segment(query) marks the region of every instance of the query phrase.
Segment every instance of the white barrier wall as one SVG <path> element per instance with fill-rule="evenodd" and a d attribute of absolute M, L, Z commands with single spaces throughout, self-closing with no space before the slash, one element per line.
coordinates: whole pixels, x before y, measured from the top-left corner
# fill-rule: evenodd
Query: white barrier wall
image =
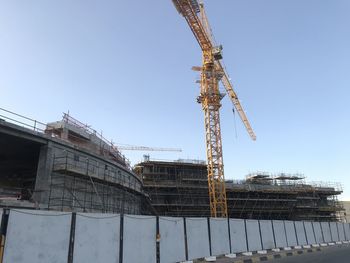
<path fill-rule="evenodd" d="M 119 262 L 120 231 L 120 215 L 110 214 L 96 214 L 78 213 L 76 216 L 75 237 L 74 244 L 73 263 L 95 262 L 114 263 Z"/>
<path fill-rule="evenodd" d="M 128 215 L 124 215 L 123 242 L 123 262 L 156 263 L 156 217 L 152 216 L 144 216 Z"/>
<path fill-rule="evenodd" d="M 62 263 L 66 263 L 68 258 L 71 222 L 71 213 L 65 213 L 44 211 L 32 210 L 11 210 L 8 223 L 3 262 L 6 263 L 45 263 L 49 262 Z"/>
<path fill-rule="evenodd" d="M 261 242 L 259 226 L 259 221 L 257 220 L 246 220 L 246 228 L 248 244 L 248 251 L 255 251 L 262 250 L 262 246 Z"/>
<path fill-rule="evenodd" d="M 212 256 L 216 256 L 230 253 L 229 240 L 228 226 L 228 222 L 227 218 L 210 218 L 210 230 L 211 244 L 211 248 Z"/>
<path fill-rule="evenodd" d="M 344 227 L 343 223 L 338 222 L 337 225 L 339 237 L 339 241 L 345 241 L 345 238 Z"/>
<path fill-rule="evenodd" d="M 245 221 L 242 219 L 231 219 L 229 220 L 230 226 L 231 248 L 231 252 L 234 253 L 244 252 L 248 251 L 247 244 L 245 226 Z"/>
<path fill-rule="evenodd" d="M 332 222 L 314 222 L 266 220 L 252 220 L 213 218 L 191 218 L 159 217 L 159 248 L 156 243 L 157 221 L 156 216 L 146 216 L 126 215 L 122 218 L 117 214 L 99 214 L 77 213 L 75 222 L 71 213 L 31 210 L 11 210 L 7 226 L 3 262 L 8 263 L 67 263 L 68 257 L 73 256 L 73 263 L 97 262 L 118 263 L 122 251 L 122 262 L 156 263 L 157 259 L 162 263 L 180 262 L 200 258 L 218 255 L 283 247 L 349 240 L 350 236 L 350 225 L 346 223 Z M 70 244 L 73 245 L 73 255 L 69 253 Z M 123 228 L 123 235 L 121 240 L 120 233 Z M 231 252 L 230 249 L 230 235 L 231 237 Z M 70 238 L 71 232 L 75 236 Z M 72 221 L 76 224 L 71 226 Z M 123 250 L 119 251 L 121 246 Z M 186 251 L 188 256 L 186 260 Z"/>
<path fill-rule="evenodd" d="M 337 223 L 335 222 L 330 222 L 331 237 L 333 242 L 339 241 L 339 239 L 337 227 Z"/>
<path fill-rule="evenodd" d="M 343 223 L 345 235 L 345 239 L 348 240 L 350 240 L 350 228 L 348 223 Z"/>
<path fill-rule="evenodd" d="M 315 237 L 313 229 L 312 222 L 305 221 L 307 222 L 304 222 L 305 231 L 306 233 L 306 237 L 308 242 L 306 242 L 310 245 L 311 244 L 315 244 L 317 243 Z"/>
<path fill-rule="evenodd" d="M 286 233 L 287 238 L 287 242 L 288 246 L 298 246 L 297 241 L 295 229 L 294 222 L 292 221 L 284 221 Z"/>
<path fill-rule="evenodd" d="M 259 220 L 260 225 L 260 229 L 262 242 L 262 248 L 265 249 L 271 249 L 276 247 L 275 244 L 274 235 L 272 225 L 272 221 L 270 220 Z"/>
<path fill-rule="evenodd" d="M 209 235 L 208 230 L 208 225 L 207 218 L 186 218 L 187 245 L 188 249 L 188 259 L 194 259 L 204 257 L 210 257 Z"/>
<path fill-rule="evenodd" d="M 313 227 L 315 235 L 316 243 L 320 244 L 321 243 L 325 242 L 323 236 L 322 230 L 321 227 L 320 222 L 312 222 Z"/>
<path fill-rule="evenodd" d="M 279 220 L 273 220 L 272 222 L 274 230 L 276 246 L 278 248 L 288 247 L 287 240 L 284 226 L 284 222 Z"/>
<path fill-rule="evenodd" d="M 295 226 L 297 237 L 298 246 L 299 245 L 307 245 L 307 243 L 305 231 L 303 221 L 295 221 Z"/>
<path fill-rule="evenodd" d="M 330 227 L 328 222 L 321 222 L 321 227 L 324 239 L 324 242 L 331 242 L 332 240 L 331 234 Z"/>
<path fill-rule="evenodd" d="M 186 260 L 185 249 L 184 223 L 184 218 L 168 217 L 160 217 L 159 220 L 160 244 L 160 262 L 163 263 L 180 262 Z"/>

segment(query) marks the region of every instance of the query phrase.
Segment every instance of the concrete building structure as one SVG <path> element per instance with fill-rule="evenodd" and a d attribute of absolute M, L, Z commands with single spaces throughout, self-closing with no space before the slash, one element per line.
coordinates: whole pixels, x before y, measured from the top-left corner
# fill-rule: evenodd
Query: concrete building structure
<path fill-rule="evenodd" d="M 350 201 L 342 201 L 342 202 L 344 209 L 344 221 L 348 223 L 350 223 Z"/>
<path fill-rule="evenodd" d="M 139 177 L 133 173 L 127 159 L 109 142 L 99 134 L 88 126 L 83 124 L 66 114 L 61 121 L 48 124 L 38 122 L 8 111 L 1 109 L 0 120 L 0 207 L 23 207 L 35 209 L 44 209 L 66 211 L 105 212 L 123 212 L 131 214 L 141 214 L 141 202 L 144 197 L 142 190 L 142 183 Z"/>
<path fill-rule="evenodd" d="M 275 176 L 265 173 L 255 173 L 247 176 L 245 180 L 226 180 L 226 191 L 229 218 L 261 219 L 292 220 L 334 221 L 340 219 L 340 213 L 343 209 L 341 204 L 336 197 L 342 193 L 341 185 L 326 183 L 306 183 L 303 176 L 299 175 L 279 174 Z M 144 190 L 149 196 L 152 204 L 158 215 L 167 216 L 210 217 L 206 163 L 203 161 L 188 160 L 166 161 L 154 161 L 147 159 L 135 166 L 135 171 L 142 176 Z"/>
<path fill-rule="evenodd" d="M 167 216 L 206 217 L 210 216 L 206 162 L 191 160 L 163 161 L 153 161 L 148 158 L 135 166 L 133 172 L 128 161 L 114 145 L 90 127 L 65 114 L 61 121 L 45 124 L 0 108 L 0 207 L 16 207 L 65 211 L 141 214 L 149 214 Z M 263 173 L 250 174 L 245 180 L 226 180 L 226 190 L 229 218 L 331 221 L 339 219 L 344 207 L 337 201 L 337 197 L 342 191 L 341 186 L 336 184 L 314 183 L 306 183 L 303 176 L 282 174 L 275 176 Z"/>

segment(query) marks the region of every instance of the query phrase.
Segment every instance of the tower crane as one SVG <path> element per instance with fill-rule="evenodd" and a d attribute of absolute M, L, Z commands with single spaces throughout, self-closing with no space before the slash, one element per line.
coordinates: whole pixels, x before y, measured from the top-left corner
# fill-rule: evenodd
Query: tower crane
<path fill-rule="evenodd" d="M 221 81 L 252 140 L 256 140 L 256 137 L 231 83 L 224 66 L 220 61 L 222 58 L 222 47 L 215 44 L 211 29 L 204 9 L 204 4 L 197 1 L 199 0 L 172 0 L 177 10 L 185 19 L 198 42 L 202 51 L 202 67 L 193 67 L 193 69 L 201 72 L 200 89 L 200 94 L 196 101 L 201 104 L 204 112 L 205 122 L 205 130 L 207 162 L 210 209 L 212 217 L 227 217 L 227 206 L 223 160 L 219 110 L 221 106 L 221 100 L 224 96 L 219 90 L 219 82 Z"/>

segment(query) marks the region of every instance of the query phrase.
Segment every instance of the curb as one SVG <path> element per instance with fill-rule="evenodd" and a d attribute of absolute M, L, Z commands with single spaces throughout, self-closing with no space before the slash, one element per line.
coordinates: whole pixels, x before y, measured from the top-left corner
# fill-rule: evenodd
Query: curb
<path fill-rule="evenodd" d="M 232 263 L 247 263 L 264 262 L 285 257 L 295 256 L 299 255 L 321 251 L 322 249 L 318 247 L 314 247 L 316 248 L 309 248 L 293 250 L 282 251 L 278 253 L 269 254 L 265 255 L 261 255 L 257 256 L 257 254 L 255 254 L 250 258 L 233 260 Z"/>

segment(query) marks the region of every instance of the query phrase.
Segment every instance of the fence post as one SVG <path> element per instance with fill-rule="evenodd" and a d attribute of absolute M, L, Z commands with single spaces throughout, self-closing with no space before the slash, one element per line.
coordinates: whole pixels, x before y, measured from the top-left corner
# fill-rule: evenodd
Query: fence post
<path fill-rule="evenodd" d="M 161 235 L 160 237 L 159 221 L 159 216 L 157 216 L 156 219 L 156 262 L 159 263 L 160 263 L 160 241 Z"/>
<path fill-rule="evenodd" d="M 187 230 L 186 223 L 186 219 L 185 217 L 183 218 L 184 224 L 184 233 L 185 249 L 185 254 L 186 260 L 189 260 L 188 255 L 188 250 L 187 235 Z"/>
<path fill-rule="evenodd" d="M 227 220 L 228 226 L 228 231 L 229 243 L 230 255 L 232 252 L 231 237 L 230 226 L 230 219 L 228 216 Z"/>
<path fill-rule="evenodd" d="M 76 217 L 76 213 L 74 211 L 72 214 L 71 225 L 70 236 L 69 243 L 68 260 L 67 262 L 69 263 L 73 263 L 74 244 L 75 236 Z"/>
<path fill-rule="evenodd" d="M 211 232 L 210 223 L 210 219 L 208 216 L 207 220 L 208 230 L 209 244 L 209 250 L 211 257 L 212 255 L 212 250 L 211 246 L 212 248 L 211 239 Z"/>
<path fill-rule="evenodd" d="M 119 251 L 119 263 L 123 263 L 123 237 L 124 221 L 124 214 L 123 211 L 120 215 L 120 234 Z"/>
<path fill-rule="evenodd" d="M 3 261 L 4 252 L 6 236 L 8 223 L 10 210 L 8 209 L 4 209 L 2 215 L 2 217 L 0 229 L 0 263 L 4 262 Z"/>

